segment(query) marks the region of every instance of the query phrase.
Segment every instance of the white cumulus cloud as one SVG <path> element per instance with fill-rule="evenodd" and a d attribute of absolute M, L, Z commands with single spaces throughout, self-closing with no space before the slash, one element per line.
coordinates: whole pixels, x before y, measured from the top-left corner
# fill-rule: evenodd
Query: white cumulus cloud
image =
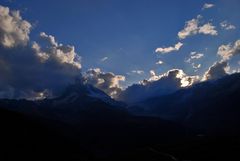
<path fill-rule="evenodd" d="M 231 58 L 232 56 L 239 55 L 240 53 L 240 40 L 238 40 L 233 44 L 230 43 L 226 45 L 222 45 L 218 48 L 218 52 L 217 54 L 221 56 L 223 60 L 227 60 Z"/>
<path fill-rule="evenodd" d="M 200 16 L 199 16 L 195 19 L 190 20 L 185 23 L 184 29 L 179 32 L 178 31 L 178 36 L 180 39 L 184 39 L 189 36 L 194 35 L 196 35 L 197 34 L 199 29 L 198 24 L 199 26 L 199 19 L 202 17 Z"/>
<path fill-rule="evenodd" d="M 230 68 L 227 62 L 225 61 L 219 61 L 221 62 L 216 62 L 210 67 L 209 68 L 205 73 L 203 77 L 203 80 L 215 80 L 220 78 L 228 74 L 228 72 L 230 69 Z"/>
<path fill-rule="evenodd" d="M 216 29 L 214 28 L 217 28 L 210 23 L 206 23 L 208 24 L 204 24 L 204 25 L 199 27 L 199 33 L 201 33 L 207 35 L 214 35 L 212 36 L 218 35 L 218 33 Z"/>
<path fill-rule="evenodd" d="M 184 29 L 183 29 L 177 33 L 179 34 L 178 35 L 179 39 L 184 39 L 190 36 L 198 34 L 202 34 L 215 36 L 219 34 L 218 33 L 215 26 L 210 23 L 202 24 L 201 25 L 200 21 L 202 17 L 201 15 L 198 15 L 197 18 L 190 20 L 185 23 Z"/>
<path fill-rule="evenodd" d="M 156 49 L 155 52 L 164 54 L 167 53 L 175 51 L 178 51 L 183 45 L 183 43 L 179 42 L 173 46 L 167 47 L 166 48 L 162 47 Z"/>
<path fill-rule="evenodd" d="M 75 51 L 75 50 L 74 46 L 59 44 L 56 42 L 54 36 L 50 35 L 45 34 L 47 33 L 42 32 L 41 34 L 40 32 L 40 38 L 45 41 L 45 46 L 43 47 L 39 44 L 36 42 L 33 43 L 32 47 L 35 51 L 37 56 L 39 57 L 42 62 L 51 61 L 55 61 L 59 63 L 60 64 L 69 64 L 76 67 L 80 69 L 81 68 L 80 59 L 80 58 Z"/>
<path fill-rule="evenodd" d="M 0 5 L 0 43 L 5 47 L 9 48 L 14 47 L 20 45 L 25 45 L 28 43 L 29 39 L 29 35 L 31 27 L 31 24 L 27 21 L 22 19 L 21 14 L 20 16 L 20 11 L 16 10 L 17 11 L 11 11 L 8 7 L 4 7 Z"/>
<path fill-rule="evenodd" d="M 93 69 L 89 69 L 85 74 L 84 77 L 87 83 L 91 84 L 97 88 L 98 88 L 103 91 L 107 94 L 112 97 L 117 97 L 122 90 L 122 88 L 120 85 L 120 81 L 125 81 L 125 76 L 121 75 L 115 75 L 115 74 L 111 72 L 107 72 L 107 73 L 101 71 L 101 69 L 97 68 Z"/>

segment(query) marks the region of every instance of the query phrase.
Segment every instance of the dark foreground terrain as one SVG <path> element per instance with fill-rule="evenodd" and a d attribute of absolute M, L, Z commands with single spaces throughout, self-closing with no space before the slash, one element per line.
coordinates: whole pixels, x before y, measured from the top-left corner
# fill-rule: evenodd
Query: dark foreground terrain
<path fill-rule="evenodd" d="M 56 160 L 87 160 L 91 161 L 100 160 L 107 160 L 111 161 L 115 160 L 150 161 L 170 161 L 179 160 L 214 161 L 225 160 L 223 161 L 239 160 L 240 138 L 231 136 L 211 137 L 186 134 L 187 132 L 173 124 L 156 119 L 146 118 L 137 118 L 126 121 L 116 121 L 89 123 L 87 127 L 81 126 L 77 128 L 68 126 L 68 125 L 51 120 L 41 120 L 32 118 L 13 112 L 1 110 L 1 146 L 1 160 Z"/>
<path fill-rule="evenodd" d="M 240 134 L 239 118 L 240 75 L 233 75 L 209 84 L 200 84 L 190 89 L 176 92 L 172 94 L 173 101 L 169 100 L 170 96 L 165 96 L 165 99 L 155 98 L 151 98 L 154 100 L 147 100 L 131 107 L 127 106 L 123 103 L 117 102 L 113 100 L 100 91 L 90 86 L 74 85 L 69 87 L 62 96 L 54 99 L 39 101 L 13 100 L 0 100 L 0 160 L 20 160 L 33 161 L 37 160 L 82 161 L 122 161 L 126 160 L 135 161 L 224 161 L 239 161 L 240 143 Z M 146 106 L 150 106 L 148 111 L 143 110 Z M 173 113 L 171 109 L 175 109 Z"/>

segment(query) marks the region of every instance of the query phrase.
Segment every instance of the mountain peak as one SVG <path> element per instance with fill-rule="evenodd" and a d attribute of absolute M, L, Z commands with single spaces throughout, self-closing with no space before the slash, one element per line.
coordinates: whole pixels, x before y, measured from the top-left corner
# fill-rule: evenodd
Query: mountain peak
<path fill-rule="evenodd" d="M 104 92 L 97 88 L 89 84 L 86 84 L 81 81 L 76 81 L 76 83 L 68 86 L 60 97 L 56 98 L 55 101 L 56 102 L 69 104 L 70 103 L 74 103 L 92 102 L 100 101 L 111 105 L 118 106 L 120 105 L 120 103 L 116 101 L 109 96 Z"/>

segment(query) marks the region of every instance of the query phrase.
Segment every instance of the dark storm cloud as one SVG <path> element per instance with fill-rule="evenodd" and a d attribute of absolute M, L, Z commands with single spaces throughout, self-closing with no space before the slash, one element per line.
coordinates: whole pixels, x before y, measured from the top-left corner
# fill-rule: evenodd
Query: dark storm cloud
<path fill-rule="evenodd" d="M 76 62 L 70 64 L 64 56 L 64 54 L 68 55 L 70 50 L 65 50 L 68 52 L 62 52 L 62 50 L 58 49 L 49 48 L 49 52 L 45 52 L 47 59 L 43 59 L 41 54 L 43 53 L 34 49 L 29 46 L 25 47 L 20 47 L 8 49 L 0 46 L 0 59 L 1 61 L 0 66 L 1 70 L 0 83 L 0 88 L 2 89 L 8 87 L 11 89 L 10 92 L 14 92 L 14 94 L 10 94 L 14 97 L 18 97 L 27 96 L 27 93 L 40 93 L 47 90 L 54 95 L 62 88 L 73 81 L 76 76 L 80 75 L 80 66 L 75 64 Z M 65 48 L 64 45 L 60 47 Z M 59 54 L 58 56 L 53 54 Z"/>
<path fill-rule="evenodd" d="M 27 98 L 34 99 L 43 98 L 49 95 L 55 95 L 67 85 L 73 82 L 75 78 L 81 75 L 80 72 L 81 66 L 79 57 L 75 51 L 73 46 L 58 44 L 53 36 L 42 33 L 40 35 L 40 42 L 33 42 L 29 41 L 29 36 L 31 24 L 21 18 L 19 11 L 10 11 L 9 8 L 0 6 L 0 25 L 1 23 L 0 32 L 0 97 L 15 98 Z"/>

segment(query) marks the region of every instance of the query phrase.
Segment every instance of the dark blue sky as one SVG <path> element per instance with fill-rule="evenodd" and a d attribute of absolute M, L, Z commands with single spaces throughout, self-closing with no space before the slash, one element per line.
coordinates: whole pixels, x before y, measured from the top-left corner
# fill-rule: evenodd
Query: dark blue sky
<path fill-rule="evenodd" d="M 42 31 L 55 36 L 57 40 L 61 43 L 74 45 L 78 54 L 82 57 L 82 70 L 85 71 L 90 68 L 94 68 L 98 67 L 105 71 L 109 71 L 126 76 L 125 86 L 149 77 L 149 71 L 154 70 L 158 73 L 163 73 L 172 68 L 178 68 L 183 69 L 188 75 L 201 75 L 216 61 L 220 59 L 216 54 L 219 46 L 225 44 L 236 41 L 240 35 L 239 26 L 240 28 L 240 1 L 236 0 L 220 0 L 216 1 L 194 0 L 124 0 L 52 0 L 40 0 L 23 1 L 13 0 L 10 2 L 6 0 L 0 0 L 0 4 L 7 6 L 13 9 L 18 9 L 22 11 L 22 17 L 31 22 L 35 26 L 31 33 L 31 39 L 35 40 Z M 201 15 L 203 24 L 210 22 L 215 26 L 218 33 L 217 36 L 198 34 L 182 40 L 178 39 L 178 32 L 184 28 L 185 22 L 197 17 L 197 15 Z M 204 57 L 196 63 L 201 64 L 201 68 L 195 71 L 190 63 L 184 62 L 192 51 L 203 53 Z M 172 52 L 165 54 L 159 54 L 155 52 L 155 48 L 173 46 L 178 42 L 182 42 L 184 46 L 178 51 Z M 225 20 L 237 27 L 232 30 L 225 30 L 221 28 L 220 23 Z M 204 3 L 214 4 L 214 7 L 208 9 L 202 10 Z M 231 63 L 231 68 L 236 68 L 238 59 L 234 59 Z M 143 70 L 144 74 L 131 73 L 132 70 Z M 160 60 L 165 63 L 161 65 L 155 65 Z M 100 60 L 105 57 L 109 58 L 103 62 Z"/>

